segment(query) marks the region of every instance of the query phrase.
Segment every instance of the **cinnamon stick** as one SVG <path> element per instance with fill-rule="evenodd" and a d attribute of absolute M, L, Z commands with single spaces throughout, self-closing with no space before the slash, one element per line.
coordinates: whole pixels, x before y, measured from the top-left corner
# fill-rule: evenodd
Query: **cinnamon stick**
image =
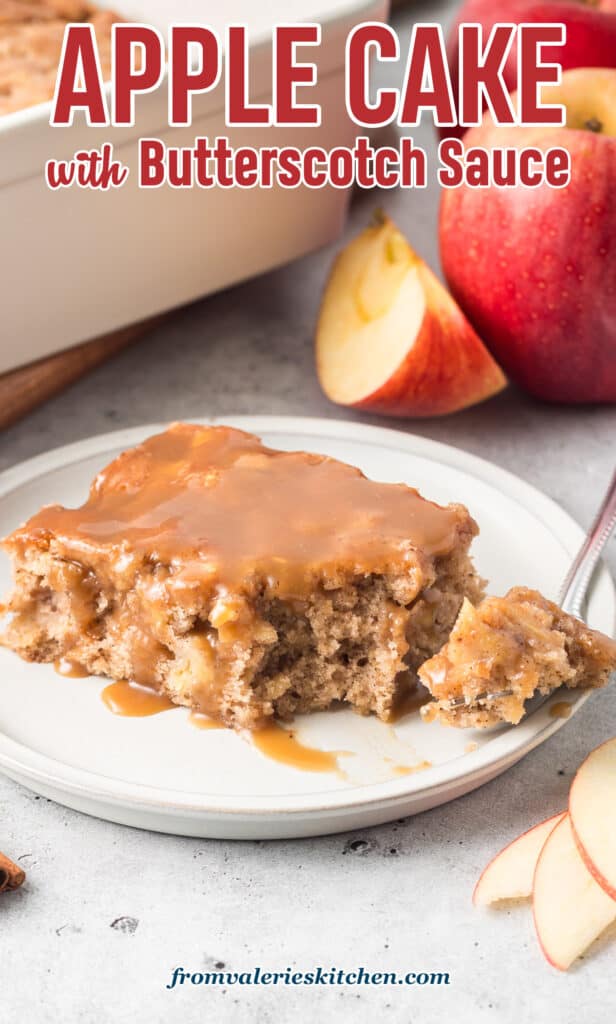
<path fill-rule="evenodd" d="M 25 880 L 26 875 L 22 868 L 21 868 L 0 852 L 0 893 L 19 888 Z"/>

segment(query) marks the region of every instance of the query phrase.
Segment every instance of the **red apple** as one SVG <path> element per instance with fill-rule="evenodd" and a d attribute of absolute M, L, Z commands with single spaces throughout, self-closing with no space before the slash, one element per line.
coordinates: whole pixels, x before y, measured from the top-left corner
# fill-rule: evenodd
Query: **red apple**
<path fill-rule="evenodd" d="M 559 63 L 565 70 L 580 67 L 597 67 L 616 68 L 616 0 L 468 0 L 461 8 L 458 19 L 448 38 L 447 51 L 454 96 L 457 107 L 458 95 L 458 25 L 463 22 L 481 24 L 486 40 L 493 26 L 498 23 L 563 23 L 567 30 L 566 43 L 561 47 L 544 47 L 541 58 L 546 62 Z M 503 68 L 503 77 L 510 92 L 518 88 L 517 73 L 517 47 L 513 45 Z M 441 136 L 463 135 L 465 128 L 441 128 Z"/>
<path fill-rule="evenodd" d="M 616 70 L 580 69 L 564 72 L 562 85 L 545 90 L 545 100 L 565 105 L 568 124 L 562 128 L 496 128 L 488 114 L 480 126 L 465 134 L 464 146 L 509 147 L 566 148 L 571 155 L 571 182 L 564 188 L 471 188 L 466 185 L 443 191 L 440 221 L 441 260 L 452 293 L 493 355 L 513 379 L 537 397 L 564 402 L 616 402 Z"/>
<path fill-rule="evenodd" d="M 506 386 L 503 374 L 449 294 L 414 251 L 392 221 L 385 217 L 366 229 L 341 252 L 332 269 L 323 298 L 317 330 L 316 351 L 318 377 L 325 392 L 333 402 L 395 416 L 425 417 L 453 412 L 492 396 Z"/>

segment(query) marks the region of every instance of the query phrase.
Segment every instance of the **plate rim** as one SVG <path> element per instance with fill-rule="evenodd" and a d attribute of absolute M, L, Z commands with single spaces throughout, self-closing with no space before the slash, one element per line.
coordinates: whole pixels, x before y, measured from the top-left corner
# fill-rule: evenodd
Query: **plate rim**
<path fill-rule="evenodd" d="M 415 775 L 324 792 L 254 796 L 203 794 L 160 788 L 113 778 L 73 766 L 10 738 L 0 729 L 0 769 L 13 778 L 55 788 L 70 795 L 135 810 L 175 815 L 244 819 L 351 813 L 398 803 L 405 799 L 425 799 L 447 788 L 469 783 L 472 779 L 491 778 L 520 759 L 563 727 L 587 700 L 592 691 L 580 691 L 571 702 L 571 715 L 566 719 L 549 716 L 549 707 L 563 694 L 559 690 L 518 725 L 503 730 L 463 758 L 457 757 Z M 190 417 L 190 422 L 208 425 L 223 424 L 258 433 L 305 434 L 337 441 L 363 442 L 420 457 L 466 472 L 491 486 L 499 486 L 512 499 L 524 505 L 545 524 L 558 522 L 557 539 L 567 549 L 562 533 L 569 534 L 571 547 L 581 543 L 585 533 L 568 512 L 537 488 L 511 472 L 483 458 L 452 445 L 393 428 L 330 418 L 281 416 L 219 415 L 207 417 Z M 0 472 L 0 501 L 19 486 L 57 468 L 81 461 L 112 448 L 125 448 L 170 425 L 164 422 L 145 424 L 97 434 L 39 454 Z M 609 570 L 602 562 L 591 587 L 601 587 L 610 600 L 613 621 L 616 617 L 616 589 Z"/>

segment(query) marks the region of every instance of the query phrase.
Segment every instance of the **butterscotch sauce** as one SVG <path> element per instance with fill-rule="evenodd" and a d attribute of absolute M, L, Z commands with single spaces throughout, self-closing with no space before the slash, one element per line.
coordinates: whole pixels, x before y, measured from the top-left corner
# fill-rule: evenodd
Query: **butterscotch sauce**
<path fill-rule="evenodd" d="M 305 771 L 320 772 L 339 772 L 338 757 L 344 752 L 328 752 L 306 746 L 298 741 L 293 733 L 275 724 L 271 724 L 251 734 L 253 744 L 264 754 L 274 760 Z M 143 717 L 152 715 L 178 707 L 165 696 L 145 687 L 124 680 L 108 685 L 101 694 L 102 700 L 114 714 L 130 717 Z M 189 721 L 195 727 L 205 730 L 225 729 L 224 725 L 198 712 L 190 712 Z"/>
<path fill-rule="evenodd" d="M 188 718 L 189 723 L 200 730 L 218 730 L 226 728 L 224 724 L 201 713 L 200 712 L 192 711 Z"/>
<path fill-rule="evenodd" d="M 255 436 L 229 428 L 178 424 L 120 456 L 95 478 L 88 500 L 80 509 L 46 506 L 10 538 L 14 545 L 51 536 L 64 558 L 86 558 L 90 566 L 100 562 L 117 574 L 134 572 L 144 560 L 162 572 L 162 585 L 186 586 L 190 581 L 235 587 L 249 577 L 268 578 L 281 596 L 303 596 L 312 585 L 316 574 L 351 565 L 355 572 L 386 572 L 415 563 L 414 546 L 434 556 L 449 552 L 455 545 L 458 527 L 467 520 L 463 509 L 444 508 L 422 499 L 418 492 L 402 484 L 375 483 L 367 479 L 360 470 L 328 457 L 300 452 L 281 452 L 266 448 Z"/>
<path fill-rule="evenodd" d="M 57 674 L 70 678 L 84 678 L 89 677 L 91 673 L 83 666 L 67 657 L 62 657 L 54 663 L 54 668 Z"/>
<path fill-rule="evenodd" d="M 339 772 L 338 757 L 346 752 L 324 751 L 306 746 L 297 739 L 292 731 L 276 724 L 271 724 L 251 734 L 252 741 L 255 747 L 271 759 L 301 770 L 313 772 Z"/>
<path fill-rule="evenodd" d="M 164 695 L 147 688 L 128 681 L 122 680 L 110 684 L 102 691 L 101 698 L 110 711 L 119 716 L 132 717 L 146 717 L 176 708 L 174 704 Z"/>
<path fill-rule="evenodd" d="M 565 701 L 560 701 L 552 705 L 549 712 L 551 717 L 558 718 L 567 718 L 571 715 L 572 707 L 570 703 Z"/>

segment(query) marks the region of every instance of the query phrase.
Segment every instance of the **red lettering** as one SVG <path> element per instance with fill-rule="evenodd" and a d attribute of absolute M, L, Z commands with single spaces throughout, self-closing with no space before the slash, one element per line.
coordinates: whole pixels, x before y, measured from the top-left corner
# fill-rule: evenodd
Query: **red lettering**
<path fill-rule="evenodd" d="M 514 25 L 496 25 L 490 34 L 486 47 L 482 52 L 482 40 L 483 32 L 481 26 L 473 24 L 462 24 L 459 29 L 460 61 L 460 124 L 466 126 L 478 125 L 481 121 L 484 98 L 497 123 L 506 125 L 515 123 L 515 114 L 503 76 L 503 70 L 516 30 Z"/>
<path fill-rule="evenodd" d="M 486 187 L 489 183 L 489 155 L 487 151 L 480 147 L 474 147 L 467 149 L 465 154 L 466 168 L 466 183 L 471 187 Z"/>
<path fill-rule="evenodd" d="M 565 28 L 563 24 L 545 25 L 526 24 L 519 27 L 518 63 L 519 107 L 520 123 L 527 125 L 561 125 L 565 123 L 564 108 L 560 105 L 544 105 L 539 102 L 539 86 L 546 84 L 555 84 L 559 82 L 561 69 L 559 65 L 554 63 L 542 63 L 540 56 L 542 46 L 550 44 L 561 46 L 565 43 Z"/>
<path fill-rule="evenodd" d="M 342 147 L 337 147 L 332 150 L 329 157 L 330 177 L 330 181 L 334 187 L 343 188 L 347 187 L 352 183 L 354 171 L 352 154 L 349 150 Z"/>
<path fill-rule="evenodd" d="M 326 161 L 327 155 L 323 149 L 318 147 L 313 147 L 305 150 L 303 159 L 304 171 L 304 181 L 307 186 L 313 188 L 319 188 L 324 186 L 327 182 L 327 175 L 325 170 L 319 169 L 319 165 Z"/>
<path fill-rule="evenodd" d="M 76 168 L 74 161 L 70 161 L 62 160 L 58 161 L 54 160 L 48 160 L 45 167 L 45 171 L 46 181 L 49 188 L 55 190 L 64 187 L 70 186 L 74 180 Z"/>
<path fill-rule="evenodd" d="M 571 158 L 569 152 L 565 149 L 556 147 L 547 151 L 545 159 L 546 175 L 546 183 L 555 188 L 562 188 L 569 184 L 571 176 Z"/>
<path fill-rule="evenodd" d="M 495 149 L 492 154 L 493 162 L 493 182 L 496 186 L 501 187 L 516 184 L 516 152 L 510 148 L 508 149 Z"/>
<path fill-rule="evenodd" d="M 388 124 L 394 119 L 398 100 L 397 89 L 378 89 L 376 95 L 376 100 L 373 104 L 369 98 L 370 87 L 369 70 L 371 50 L 375 48 L 377 60 L 386 61 L 398 60 L 399 52 L 397 37 L 393 29 L 381 23 L 366 23 L 354 28 L 347 39 L 346 70 L 346 103 L 349 114 L 355 123 L 362 126 L 380 126 Z"/>
<path fill-rule="evenodd" d="M 281 26 L 276 29 L 274 58 L 276 74 L 276 123 L 286 125 L 319 125 L 321 118 L 321 111 L 319 105 L 299 104 L 295 101 L 297 86 L 310 86 L 315 84 L 317 79 L 315 65 L 311 63 L 296 63 L 295 52 L 297 44 L 316 45 L 320 44 L 320 25 L 304 25 Z"/>
<path fill-rule="evenodd" d="M 77 151 L 74 158 L 77 163 L 77 174 L 76 183 L 82 187 L 87 187 L 107 191 L 111 186 L 119 187 L 127 180 L 129 170 L 113 157 L 113 145 L 109 143 L 104 143 L 100 150 L 82 151 Z"/>
<path fill-rule="evenodd" d="M 164 157 L 165 153 L 165 148 L 162 142 L 156 139 L 142 139 L 140 143 L 140 186 L 145 187 L 159 187 L 164 183 L 165 179 Z"/>
<path fill-rule="evenodd" d="M 113 123 L 117 125 L 133 125 L 135 121 L 135 95 L 151 92 L 159 85 L 163 72 L 164 43 L 161 36 L 155 29 L 145 25 L 131 24 L 114 24 L 113 29 L 114 79 L 113 102 Z M 136 67 L 134 56 L 137 49 L 141 50 L 140 68 Z"/>
<path fill-rule="evenodd" d="M 285 148 L 281 149 L 277 159 L 278 168 L 277 177 L 278 184 L 283 187 L 293 188 L 298 186 L 301 182 L 301 169 L 297 159 L 298 155 L 296 151 Z M 272 183 L 272 166 L 268 163 L 267 168 L 263 167 L 261 178 L 262 187 L 271 187 Z"/>
<path fill-rule="evenodd" d="M 75 184 L 80 187 L 106 191 L 112 187 L 121 187 L 128 178 L 129 169 L 113 157 L 113 144 L 106 143 L 99 149 L 77 151 L 72 159 L 59 161 L 51 160 L 47 161 L 45 171 L 47 184 L 53 190 Z"/>
<path fill-rule="evenodd" d="M 177 188 L 190 188 L 192 184 L 192 166 L 193 154 L 189 149 L 176 147 L 170 147 L 167 152 L 167 179 L 170 186 Z"/>
<path fill-rule="evenodd" d="M 396 187 L 399 181 L 399 174 L 397 168 L 399 161 L 399 155 L 395 149 L 388 147 L 382 147 L 376 150 L 374 173 L 376 183 L 379 187 L 388 188 Z"/>
<path fill-rule="evenodd" d="M 261 187 L 267 188 L 271 188 L 273 184 L 273 166 L 277 161 L 278 155 L 278 151 L 275 147 L 262 149 L 261 154 Z M 289 165 L 287 169 L 292 173 L 292 165 Z M 298 168 L 293 169 L 300 175 L 299 174 Z M 280 166 L 283 166 L 283 161 L 281 160 Z M 299 184 L 299 175 L 296 183 Z M 284 150 L 280 151 L 284 154 Z"/>
<path fill-rule="evenodd" d="M 435 124 L 439 126 L 451 126 L 456 123 L 454 106 L 450 83 L 442 27 L 435 25 L 418 25 L 413 28 L 406 72 L 406 80 L 399 125 L 416 126 L 419 122 L 419 118 L 421 110 L 433 110 Z"/>
<path fill-rule="evenodd" d="M 231 126 L 250 126 L 256 124 L 271 124 L 271 108 L 267 105 L 250 104 L 247 97 L 248 87 L 248 48 L 245 27 L 236 25 L 228 27 L 227 46 L 227 70 L 226 77 L 227 99 L 227 124 Z"/>
<path fill-rule="evenodd" d="M 229 165 L 233 155 L 233 151 L 230 146 L 228 137 L 222 136 L 216 138 L 213 150 L 213 156 L 216 167 L 216 178 L 219 185 L 224 188 L 231 187 L 234 183 L 233 176 L 229 171 Z"/>
<path fill-rule="evenodd" d="M 246 148 L 237 151 L 234 162 L 234 173 L 237 185 L 241 187 L 248 188 L 253 187 L 258 184 L 258 156 L 256 151 Z"/>
<path fill-rule="evenodd" d="M 439 185 L 451 188 L 460 186 L 464 180 L 463 160 L 464 148 L 462 141 L 458 139 L 452 138 L 441 142 L 438 149 L 439 160 L 442 166 L 438 173 Z"/>
<path fill-rule="evenodd" d="M 541 151 L 535 148 L 527 148 L 520 151 L 519 158 L 519 183 L 524 186 L 529 187 L 533 187 L 541 184 L 544 178 L 543 169 L 543 155 Z"/>
<path fill-rule="evenodd" d="M 107 125 L 109 121 L 103 89 L 103 84 L 95 35 L 93 26 L 89 24 L 69 25 L 65 32 L 63 48 L 58 73 L 54 102 L 50 124 L 54 126 L 73 125 L 74 110 L 85 110 L 88 125 Z M 79 76 L 83 80 L 83 88 L 77 88 Z"/>
<path fill-rule="evenodd" d="M 200 137 L 196 139 L 195 154 L 197 183 L 204 188 L 211 188 L 214 184 L 214 178 L 209 172 L 208 167 L 212 154 L 207 137 Z"/>
<path fill-rule="evenodd" d="M 170 66 L 169 70 L 170 88 L 170 124 L 174 126 L 183 126 L 191 124 L 192 114 L 192 96 L 196 93 L 203 93 L 211 90 L 217 85 L 220 75 L 220 51 L 218 39 L 214 32 L 202 26 L 182 25 L 172 27 L 170 41 Z M 191 62 L 191 56 L 198 47 L 199 54 L 198 67 L 196 71 Z"/>
<path fill-rule="evenodd" d="M 355 149 L 356 169 L 356 179 L 358 187 L 367 189 L 374 187 L 374 173 L 373 168 L 374 150 L 370 143 L 369 137 L 365 136 L 358 136 L 356 139 Z"/>
<path fill-rule="evenodd" d="M 410 187 L 425 188 L 427 183 L 427 163 L 426 152 L 420 147 L 415 147 L 412 138 L 406 137 L 401 140 L 401 187 Z"/>

